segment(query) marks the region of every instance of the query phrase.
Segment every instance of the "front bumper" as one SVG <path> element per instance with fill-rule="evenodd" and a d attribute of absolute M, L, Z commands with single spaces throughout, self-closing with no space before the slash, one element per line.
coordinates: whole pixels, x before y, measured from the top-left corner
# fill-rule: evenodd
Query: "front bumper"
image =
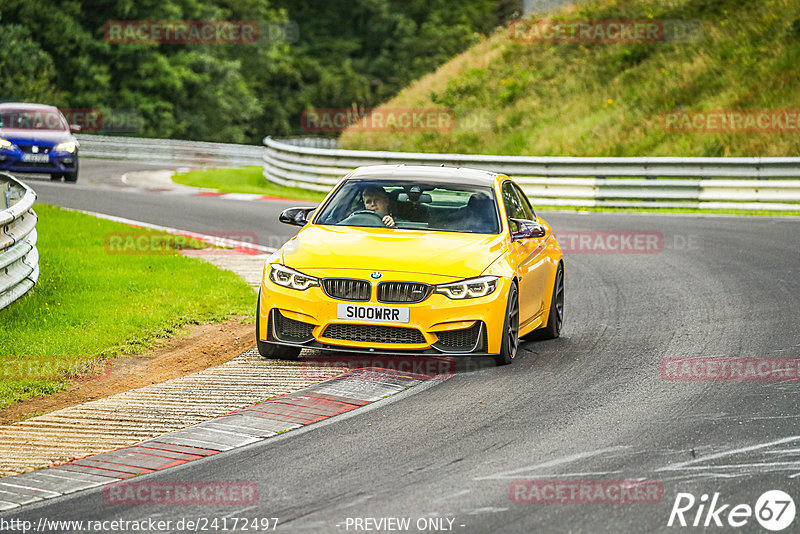
<path fill-rule="evenodd" d="M 411 304 L 389 304 L 376 301 L 374 289 L 370 301 L 352 302 L 335 299 L 327 295 L 321 287 L 312 287 L 302 292 L 280 286 L 269 280 L 262 281 L 259 325 L 262 341 L 307 348 L 387 355 L 449 355 L 468 354 L 472 356 L 499 354 L 510 280 L 501 279 L 496 290 L 489 295 L 473 299 L 455 300 L 440 294 L 432 294 L 421 302 Z M 342 304 L 367 305 L 387 307 L 406 307 L 409 311 L 409 322 L 402 323 L 337 318 L 337 305 Z M 388 276 L 380 281 L 410 281 L 441 284 L 441 279 L 435 281 L 407 273 L 389 273 L 383 272 Z M 343 277 L 370 280 L 367 272 L 336 273 Z"/>
<path fill-rule="evenodd" d="M 22 161 L 23 155 L 22 151 L 0 150 L 0 170 L 12 172 L 25 173 L 64 173 L 75 172 L 78 164 L 78 152 L 72 153 L 50 152 L 48 162 L 34 163 Z"/>

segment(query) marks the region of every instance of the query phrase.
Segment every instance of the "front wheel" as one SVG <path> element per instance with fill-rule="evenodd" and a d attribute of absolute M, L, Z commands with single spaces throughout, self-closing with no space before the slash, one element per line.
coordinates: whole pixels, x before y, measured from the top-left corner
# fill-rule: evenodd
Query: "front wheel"
<path fill-rule="evenodd" d="M 50 175 L 50 179 L 53 181 L 58 181 L 62 178 L 62 174 L 60 173 L 51 173 Z"/>
<path fill-rule="evenodd" d="M 299 347 L 284 346 L 262 341 L 260 333 L 260 308 L 261 294 L 259 290 L 256 319 L 256 333 L 257 349 L 261 357 L 270 359 L 291 360 L 298 360 L 301 350 Z"/>
<path fill-rule="evenodd" d="M 78 170 L 79 172 L 77 160 L 75 166 L 75 170 L 72 172 L 64 173 L 64 178 L 65 182 L 70 182 L 72 183 L 77 182 L 78 178 Z"/>
<path fill-rule="evenodd" d="M 516 355 L 519 344 L 519 314 L 518 291 L 516 283 L 512 283 L 508 296 L 506 314 L 502 334 L 501 349 L 499 354 L 494 357 L 498 366 L 510 364 Z"/>

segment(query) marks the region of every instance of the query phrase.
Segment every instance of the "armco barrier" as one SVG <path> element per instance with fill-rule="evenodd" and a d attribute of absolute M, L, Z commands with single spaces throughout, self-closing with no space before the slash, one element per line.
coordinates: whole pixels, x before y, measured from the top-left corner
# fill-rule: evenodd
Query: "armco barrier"
<path fill-rule="evenodd" d="M 88 134 L 78 134 L 81 157 L 132 160 L 157 163 L 174 164 L 203 167 L 231 167 L 253 165 L 262 165 L 264 148 L 260 146 L 165 139 L 105 136 Z M 306 137 L 293 139 L 293 142 L 310 147 L 331 148 L 336 146 L 336 140 L 322 138 Z"/>
<path fill-rule="evenodd" d="M 37 235 L 36 228 L 37 216 L 32 208 L 37 196 L 31 188 L 7 174 L 0 172 L 0 309 L 4 308 L 29 291 L 36 283 L 39 277 L 38 252 L 36 247 Z"/>
<path fill-rule="evenodd" d="M 126 137 L 118 137 L 83 134 L 76 136 L 80 144 L 80 156 L 113 159 L 122 159 L 191 166 L 230 167 L 262 164 L 263 148 L 258 146 L 161 139 Z"/>
<path fill-rule="evenodd" d="M 268 137 L 263 140 L 266 148 L 263 158 L 264 178 L 275 183 L 327 192 L 344 174 L 359 166 L 379 164 L 409 164 L 464 166 L 512 175 L 536 205 L 592 207 L 678 208 L 726 209 L 800 210 L 800 158 L 701 158 L 655 157 L 616 158 L 606 157 L 539 157 L 360 151 L 313 147 L 291 140 L 279 140 Z"/>

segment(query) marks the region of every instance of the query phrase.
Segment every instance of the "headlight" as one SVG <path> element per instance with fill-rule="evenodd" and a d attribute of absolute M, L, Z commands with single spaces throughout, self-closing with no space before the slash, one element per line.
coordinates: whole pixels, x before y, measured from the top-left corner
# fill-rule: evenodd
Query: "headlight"
<path fill-rule="evenodd" d="M 0 138 L 0 148 L 9 148 L 13 146 L 13 144 L 7 140 L 2 138 Z"/>
<path fill-rule="evenodd" d="M 279 264 L 272 264 L 269 268 L 269 278 L 275 283 L 284 287 L 302 291 L 310 287 L 319 285 L 319 279 L 304 274 Z"/>
<path fill-rule="evenodd" d="M 435 286 L 435 293 L 443 294 L 452 299 L 465 299 L 482 297 L 491 294 L 497 287 L 497 283 L 500 277 L 492 276 L 484 276 Z"/>
<path fill-rule="evenodd" d="M 60 143 L 56 146 L 54 150 L 63 152 L 74 153 L 77 147 L 76 142 L 72 141 L 69 141 Z"/>

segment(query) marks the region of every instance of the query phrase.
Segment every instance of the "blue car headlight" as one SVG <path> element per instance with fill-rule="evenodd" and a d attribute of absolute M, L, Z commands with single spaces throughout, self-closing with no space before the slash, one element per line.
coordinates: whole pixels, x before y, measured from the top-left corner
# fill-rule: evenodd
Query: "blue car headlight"
<path fill-rule="evenodd" d="M 68 141 L 57 144 L 53 150 L 61 152 L 74 153 L 77 148 L 77 143 L 74 141 Z"/>
<path fill-rule="evenodd" d="M 15 145 L 9 141 L 5 139 L 1 138 L 0 139 L 0 149 L 9 149 L 13 147 Z"/>

